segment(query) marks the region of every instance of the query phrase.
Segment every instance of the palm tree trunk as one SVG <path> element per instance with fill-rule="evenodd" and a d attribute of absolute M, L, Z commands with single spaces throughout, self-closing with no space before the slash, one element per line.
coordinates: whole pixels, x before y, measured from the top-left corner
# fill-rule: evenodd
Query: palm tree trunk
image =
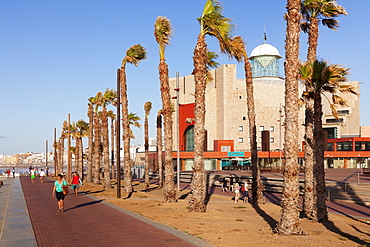
<path fill-rule="evenodd" d="M 317 220 L 317 208 L 315 203 L 317 199 L 316 184 L 316 180 L 314 177 L 314 153 L 313 149 L 314 141 L 313 127 L 314 119 L 314 101 L 312 98 L 308 97 L 305 102 L 305 147 L 304 151 L 305 169 L 305 185 L 303 203 L 304 216 L 312 220 Z M 308 45 L 307 62 L 313 62 L 316 60 L 318 35 L 318 19 L 314 18 L 310 18 L 310 22 L 308 38 Z M 314 90 L 313 86 L 306 81 L 306 92 L 313 92 Z"/>
<path fill-rule="evenodd" d="M 83 146 L 82 137 L 80 137 L 78 138 L 79 154 L 79 158 L 78 165 L 77 169 L 79 176 L 81 179 L 82 180 L 84 179 L 83 168 Z"/>
<path fill-rule="evenodd" d="M 130 157 L 130 131 L 128 115 L 128 104 L 127 91 L 126 76 L 125 67 L 121 67 L 120 72 L 121 93 L 122 111 L 122 125 L 124 133 L 124 173 L 125 189 L 127 193 L 131 193 L 133 191 L 132 184 L 132 175 L 131 166 L 132 168 Z M 119 172 L 121 171 L 116 171 Z"/>
<path fill-rule="evenodd" d="M 281 234 L 287 234 L 291 235 L 296 234 L 302 234 L 302 232 L 299 220 L 299 201 L 298 160 L 298 85 L 299 53 L 299 46 L 300 26 L 301 16 L 300 14 L 301 0 L 287 0 L 287 13 L 285 17 L 287 21 L 285 52 L 286 52 L 285 67 L 286 86 L 285 87 L 285 113 L 286 117 L 285 122 L 284 150 L 285 158 L 285 162 L 283 170 L 284 183 L 283 188 L 283 197 L 281 201 L 282 210 L 280 222 L 278 226 L 278 232 Z"/>
<path fill-rule="evenodd" d="M 164 202 L 176 202 L 176 192 L 174 186 L 174 167 L 172 157 L 173 140 L 172 119 L 172 112 L 171 103 L 170 90 L 168 76 L 168 67 L 164 59 L 161 59 L 159 65 L 159 72 L 161 87 L 162 108 L 162 112 L 164 120 L 163 127 L 164 127 L 165 143 L 165 170 L 164 193 Z"/>
<path fill-rule="evenodd" d="M 206 183 L 204 167 L 204 156 L 205 126 L 205 113 L 206 115 L 205 106 L 206 70 L 207 46 L 205 40 L 205 36 L 200 34 L 198 37 L 198 41 L 194 51 L 193 61 L 194 65 L 195 94 L 195 105 L 194 114 L 195 118 L 194 131 L 194 158 L 193 177 L 191 185 L 193 191 L 191 199 L 188 206 L 190 212 L 205 212 L 206 208 L 205 201 L 207 191 L 206 190 Z"/>
<path fill-rule="evenodd" d="M 104 183 L 104 188 L 106 189 L 110 189 L 111 187 L 110 177 L 109 162 L 109 139 L 108 120 L 107 111 L 105 106 L 103 106 L 102 111 L 102 127 L 103 151 L 103 155 Z"/>
<path fill-rule="evenodd" d="M 163 170 L 162 151 L 162 118 L 161 113 L 158 113 L 157 118 L 157 123 L 156 121 L 157 127 L 157 144 L 158 166 L 159 180 L 158 184 L 159 188 L 162 188 L 163 186 Z"/>
<path fill-rule="evenodd" d="M 111 122 L 111 162 L 110 173 L 110 177 L 113 178 L 114 176 L 114 169 L 115 151 L 115 127 L 114 129 L 115 123 L 115 121 L 112 117 Z"/>
<path fill-rule="evenodd" d="M 60 141 L 60 148 L 59 155 L 60 159 L 59 166 L 59 174 L 63 173 L 64 157 L 64 138 L 61 138 Z"/>
<path fill-rule="evenodd" d="M 93 140 L 93 133 L 94 128 L 93 119 L 93 105 L 89 103 L 88 114 L 89 119 L 88 146 L 89 151 L 88 149 L 87 172 L 87 176 L 86 181 L 88 182 L 92 182 L 92 177 L 93 163 L 93 155 L 94 151 Z"/>
<path fill-rule="evenodd" d="M 326 189 L 325 180 L 324 157 L 324 137 L 322 127 L 322 114 L 321 91 L 315 93 L 315 97 L 314 108 L 315 106 L 314 132 L 315 148 L 314 155 L 315 157 L 314 176 L 316 179 L 317 200 L 316 204 L 317 208 L 317 220 L 319 221 L 328 220 L 328 215 L 326 203 Z"/>
<path fill-rule="evenodd" d="M 248 58 L 244 58 L 244 63 L 246 82 L 247 105 L 249 125 L 250 142 L 251 152 L 252 174 L 252 195 L 253 203 L 260 204 L 265 203 L 265 199 L 263 193 L 264 188 L 260 176 L 260 169 L 258 161 L 257 142 L 257 137 L 255 120 L 256 116 L 255 112 L 254 95 L 254 90 L 252 78 L 252 72 L 250 63 Z"/>
<path fill-rule="evenodd" d="M 94 176 L 93 180 L 94 184 L 99 184 L 100 182 L 100 167 L 101 159 L 100 154 L 101 138 L 101 134 L 100 129 L 101 131 L 100 125 L 100 121 L 98 116 L 96 112 L 94 115 Z"/>
<path fill-rule="evenodd" d="M 144 126 L 145 138 L 144 136 L 145 159 L 145 184 L 147 190 L 149 187 L 149 143 L 148 122 L 148 116 L 145 116 Z"/>

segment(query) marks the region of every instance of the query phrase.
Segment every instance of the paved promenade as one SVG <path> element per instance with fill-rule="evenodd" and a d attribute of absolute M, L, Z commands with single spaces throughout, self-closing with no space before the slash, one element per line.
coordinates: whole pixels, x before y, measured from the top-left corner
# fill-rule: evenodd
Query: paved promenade
<path fill-rule="evenodd" d="M 32 185 L 28 177 L 21 177 L 20 180 L 23 188 L 24 196 L 28 207 L 29 217 L 22 215 L 22 217 L 28 218 L 27 228 L 32 232 L 31 221 L 36 239 L 24 239 L 24 232 L 12 229 L 8 222 L 8 216 L 5 214 L 4 231 L 0 240 L 0 246 L 51 246 L 55 247 L 62 246 L 67 246 L 71 247 L 78 246 L 146 246 L 212 246 L 202 240 L 161 224 L 157 223 L 139 215 L 86 195 L 73 196 L 72 192 L 66 196 L 65 203 L 65 213 L 57 212 L 57 203 L 56 199 L 51 197 L 53 185 L 53 181 L 48 179 L 42 184 L 38 181 Z M 19 178 L 5 180 L 5 186 L 1 188 L 1 193 L 6 187 L 15 185 L 16 183 L 20 189 Z M 18 211 L 17 206 L 13 204 L 14 209 L 6 208 L 5 212 Z M 12 195 L 5 201 L 12 201 Z M 6 235 L 9 231 L 13 232 L 7 237 Z M 27 213 L 27 210 L 23 209 Z"/>
<path fill-rule="evenodd" d="M 53 181 L 46 179 L 45 183 L 41 184 L 38 179 L 33 185 L 28 177 L 3 179 L 5 184 L 0 190 L 0 247 L 20 246 L 24 247 L 45 246 L 162 246 L 212 246 L 202 240 L 146 218 L 89 195 L 73 196 L 72 191 L 65 199 L 65 213 L 58 212 L 56 199 L 51 197 Z M 341 214 L 350 217 L 370 219 L 370 206 L 339 202 L 328 202 L 329 213 Z M 340 181 L 352 173 L 349 171 L 327 172 L 327 180 Z M 220 187 L 213 186 L 208 188 L 208 193 L 232 197 L 233 193 L 223 193 Z M 274 193 L 265 193 L 266 199 L 272 203 L 279 204 L 281 195 Z M 281 176 L 278 174 L 261 174 L 266 177 Z M 189 189 L 189 184 L 181 184 L 181 189 Z M 362 178 L 361 183 L 369 182 L 368 178 Z M 151 180 L 154 185 L 157 181 Z"/>

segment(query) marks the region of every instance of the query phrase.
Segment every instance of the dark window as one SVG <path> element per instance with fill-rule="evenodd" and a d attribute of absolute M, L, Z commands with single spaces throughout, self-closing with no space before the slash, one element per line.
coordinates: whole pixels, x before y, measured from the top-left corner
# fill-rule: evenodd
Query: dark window
<path fill-rule="evenodd" d="M 327 151 L 334 151 L 334 143 L 327 143 Z"/>
<path fill-rule="evenodd" d="M 185 134 L 185 143 L 186 141 L 185 147 L 185 151 L 193 151 L 194 149 L 194 126 L 189 126 L 186 131 Z"/>
<path fill-rule="evenodd" d="M 347 114 L 348 115 L 349 114 L 349 110 L 338 110 L 338 112 L 337 110 L 338 114 Z"/>
<path fill-rule="evenodd" d="M 343 123 L 343 118 L 341 118 L 338 120 L 334 118 L 335 119 L 326 119 L 326 123 Z"/>
<path fill-rule="evenodd" d="M 337 142 L 337 151 L 352 151 L 352 142 L 350 141 L 346 142 Z"/>
<path fill-rule="evenodd" d="M 370 151 L 370 141 L 356 141 L 355 144 L 355 150 L 358 151 Z"/>

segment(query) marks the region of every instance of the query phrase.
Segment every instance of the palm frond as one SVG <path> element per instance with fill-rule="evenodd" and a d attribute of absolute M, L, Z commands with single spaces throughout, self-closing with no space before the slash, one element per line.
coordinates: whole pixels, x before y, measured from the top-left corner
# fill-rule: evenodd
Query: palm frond
<path fill-rule="evenodd" d="M 131 47 L 126 51 L 126 55 L 122 62 L 122 67 L 124 67 L 126 63 L 130 63 L 136 66 L 138 66 L 139 62 L 146 59 L 146 49 L 140 44 L 136 44 Z"/>
<path fill-rule="evenodd" d="M 161 59 L 165 58 L 164 57 L 165 46 L 170 44 L 170 38 L 172 35 L 172 28 L 169 20 L 165 17 L 159 16 L 156 20 L 154 27 L 155 27 L 154 31 L 154 35 L 157 43 L 159 44 L 160 54 Z"/>

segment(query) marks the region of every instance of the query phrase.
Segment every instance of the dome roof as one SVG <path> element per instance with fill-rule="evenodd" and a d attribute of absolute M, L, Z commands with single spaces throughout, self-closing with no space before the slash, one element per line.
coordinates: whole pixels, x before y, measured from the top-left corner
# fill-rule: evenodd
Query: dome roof
<path fill-rule="evenodd" d="M 280 58 L 281 58 L 281 55 L 280 55 L 278 50 L 273 46 L 269 44 L 263 43 L 265 44 L 262 44 L 253 49 L 252 54 L 251 52 L 250 58 L 254 58 L 252 57 L 267 55 L 272 56 L 276 56 Z"/>

